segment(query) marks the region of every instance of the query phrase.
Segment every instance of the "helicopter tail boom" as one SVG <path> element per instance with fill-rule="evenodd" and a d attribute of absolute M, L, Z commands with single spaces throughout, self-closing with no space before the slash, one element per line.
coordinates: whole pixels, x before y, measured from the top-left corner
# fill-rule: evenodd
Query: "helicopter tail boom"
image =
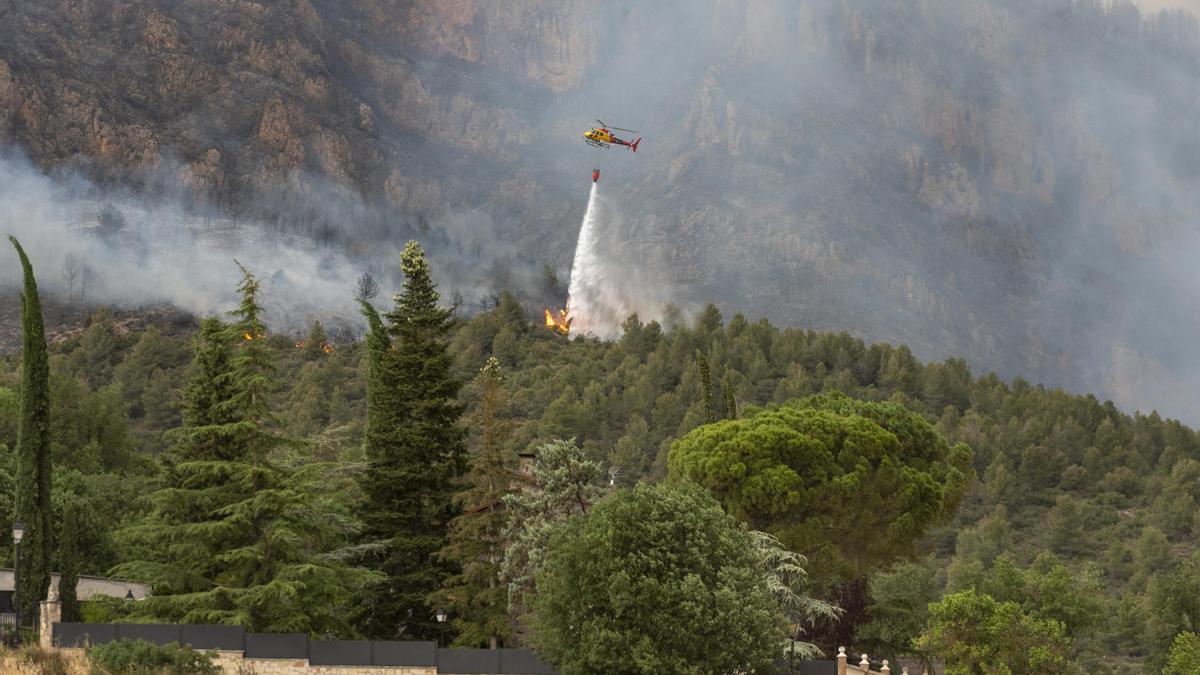
<path fill-rule="evenodd" d="M 639 142 L 640 144 L 641 139 L 639 136 L 630 146 L 632 151 L 636 153 Z"/>

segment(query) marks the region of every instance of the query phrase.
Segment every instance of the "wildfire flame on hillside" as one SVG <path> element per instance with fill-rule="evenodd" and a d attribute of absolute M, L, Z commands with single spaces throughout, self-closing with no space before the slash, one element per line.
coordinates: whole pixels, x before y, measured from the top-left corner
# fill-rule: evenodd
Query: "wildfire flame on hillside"
<path fill-rule="evenodd" d="M 320 345 L 322 351 L 327 354 L 332 354 L 334 350 L 332 344 L 327 341 L 323 341 Z M 295 344 L 296 349 L 303 349 L 306 345 L 306 340 L 298 340 Z"/>
<path fill-rule="evenodd" d="M 244 340 L 249 341 L 257 339 L 263 339 L 266 337 L 265 333 L 259 333 L 257 336 L 253 335 L 249 332 L 244 332 L 243 335 Z"/>
<path fill-rule="evenodd" d="M 561 335 L 569 335 L 572 319 L 565 308 L 556 312 L 547 308 L 545 311 L 545 323 L 546 327 Z"/>

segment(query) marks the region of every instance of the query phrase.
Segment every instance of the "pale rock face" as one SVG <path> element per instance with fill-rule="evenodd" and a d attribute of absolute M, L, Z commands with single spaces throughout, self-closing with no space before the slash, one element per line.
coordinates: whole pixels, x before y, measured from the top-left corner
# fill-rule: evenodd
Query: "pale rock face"
<path fill-rule="evenodd" d="M 155 11 L 147 15 L 143 32 L 143 41 L 150 49 L 165 51 L 174 51 L 180 48 L 181 44 L 177 29 L 174 22 L 160 12 Z"/>
<path fill-rule="evenodd" d="M 0 112 L 0 133 L 6 132 L 12 116 L 13 108 L 12 100 L 15 96 L 15 87 L 10 69 L 6 61 L 0 59 Z"/>
<path fill-rule="evenodd" d="M 226 178 L 220 166 L 221 154 L 216 148 L 210 148 L 202 154 L 198 160 L 190 164 L 184 178 L 194 197 L 199 199 L 218 190 Z"/>
<path fill-rule="evenodd" d="M 1183 286 L 1157 274 L 1195 228 L 1199 146 L 1173 142 L 1159 131 L 1175 125 L 1195 138 L 1195 120 L 1180 115 L 1196 86 L 1196 68 L 1132 38 L 1095 39 L 1065 17 L 1000 0 L 922 0 L 910 3 L 857 3 L 821 0 L 698 0 L 674 6 L 638 0 L 621 7 L 592 1 L 386 0 L 289 2 L 124 0 L 27 2 L 0 23 L 0 140 L 20 144 L 40 165 L 70 164 L 106 181 L 140 184 L 147 169 L 178 158 L 184 182 L 197 198 L 248 212 L 311 197 L 320 181 L 386 210 L 396 221 L 419 220 L 436 229 L 460 211 L 486 211 L 507 245 L 561 269 L 570 263 L 592 160 L 607 162 L 601 189 L 619 195 L 605 239 L 613 258 L 632 268 L 660 270 L 681 305 L 718 301 L 724 308 L 789 324 L 849 330 L 864 337 L 909 342 L 923 358 L 965 357 L 977 368 L 1030 374 L 1049 383 L 1104 384 L 1069 380 L 1096 353 L 1109 361 L 1118 342 L 1138 357 L 1154 358 L 1156 334 L 1138 342 L 1101 316 L 1109 295 L 1137 296 L 1120 271 L 1129 263 L 1178 293 L 1162 310 L 1183 317 L 1200 317 Z M 586 149 L 578 138 L 593 116 L 643 131 L 639 153 Z M 1076 335 L 1097 342 L 1081 349 Z"/>

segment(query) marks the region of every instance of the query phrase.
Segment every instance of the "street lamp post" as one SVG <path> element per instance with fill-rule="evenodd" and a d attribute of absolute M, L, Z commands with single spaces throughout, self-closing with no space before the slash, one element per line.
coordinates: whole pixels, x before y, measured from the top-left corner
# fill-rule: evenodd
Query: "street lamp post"
<path fill-rule="evenodd" d="M 20 577 L 19 558 L 19 547 L 24 534 L 24 528 L 22 523 L 18 522 L 13 522 L 12 533 L 14 545 L 14 582 L 13 601 L 16 623 L 14 636 L 15 642 L 19 643 L 20 639 L 21 621 L 21 609 L 19 593 L 19 581 Z"/>
<path fill-rule="evenodd" d="M 444 639 L 444 627 L 447 617 L 447 612 L 443 609 L 439 608 L 435 613 L 435 617 L 439 625 L 439 635 L 438 646 L 440 649 L 440 644 Z"/>

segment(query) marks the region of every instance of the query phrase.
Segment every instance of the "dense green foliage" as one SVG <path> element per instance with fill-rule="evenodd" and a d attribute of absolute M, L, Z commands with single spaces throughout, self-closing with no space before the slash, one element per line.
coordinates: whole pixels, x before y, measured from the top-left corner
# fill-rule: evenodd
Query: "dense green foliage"
<path fill-rule="evenodd" d="M 1026 673 L 1054 673 L 1065 675 L 1073 671 L 1069 664 L 1069 647 L 1064 625 L 1052 619 L 1040 619 L 1023 612 L 1016 602 L 999 602 L 988 595 L 969 590 L 948 595 L 929 607 L 930 618 L 926 631 L 917 641 L 917 646 L 945 659 L 947 675 L 1016 675 Z"/>
<path fill-rule="evenodd" d="M 1164 671 L 1164 675 L 1189 675 L 1200 672 L 1200 636 L 1190 632 L 1178 635 L 1172 644 Z"/>
<path fill-rule="evenodd" d="M 365 300 L 361 303 L 370 325 L 367 341 L 369 356 L 365 445 L 368 465 L 360 483 L 365 497 L 363 518 L 365 563 L 386 577 L 363 596 L 361 622 L 368 635 L 379 638 L 431 638 L 438 635 L 438 626 L 426 601 L 454 571 L 450 560 L 436 556 L 445 543 L 448 524 L 454 516 L 454 480 L 463 473 L 465 461 L 465 431 L 458 422 L 463 410 L 457 399 L 461 383 L 452 373 L 453 359 L 446 345 L 453 325 L 452 311 L 438 305 L 439 298 L 423 250 L 411 240 L 402 253 L 403 290 L 395 296 L 394 308 L 381 319 Z"/>
<path fill-rule="evenodd" d="M 274 455 L 289 442 L 276 432 L 277 418 L 271 411 L 270 394 L 276 386 L 273 350 L 264 343 L 265 329 L 260 320 L 259 281 L 243 269 L 242 301 L 228 326 L 214 319 L 206 320 L 196 344 L 193 376 L 186 390 L 183 425 L 174 436 L 179 440 L 168 458 L 163 487 L 150 497 L 155 508 L 142 523 L 125 530 L 134 558 L 115 567 L 114 574 L 152 583 L 153 596 L 136 605 L 132 618 L 195 623 L 233 623 L 254 631 L 350 633 L 348 603 L 371 575 L 321 555 L 320 545 L 330 537 L 314 501 L 316 481 L 304 471 L 289 472 L 278 465 Z"/>
<path fill-rule="evenodd" d="M 94 669 L 105 675 L 214 675 L 221 672 L 209 654 L 176 644 L 161 646 L 142 640 L 118 640 L 90 648 L 87 653 Z"/>
<path fill-rule="evenodd" d="M 605 494 L 602 486 L 603 472 L 599 462 L 587 458 L 575 443 L 559 440 L 539 446 L 529 466 L 528 475 L 522 476 L 521 489 L 504 496 L 503 502 L 508 518 L 504 534 L 505 550 L 500 573 L 507 585 L 510 614 L 521 629 L 530 600 L 534 594 L 536 577 L 543 567 L 553 533 L 573 517 L 586 514 Z"/>
<path fill-rule="evenodd" d="M 61 542 L 59 568 L 58 595 L 61 605 L 61 621 L 66 622 L 80 622 L 82 618 L 77 592 L 79 562 L 79 540 L 77 507 L 72 505 L 67 508 L 60 536 Z"/>
<path fill-rule="evenodd" d="M 534 642 L 564 673 L 659 673 L 750 672 L 769 667 L 781 650 L 785 635 L 785 619 L 763 576 L 753 540 L 746 527 L 725 513 L 714 499 L 696 485 L 641 485 L 615 494 L 555 533 L 543 568 L 539 571 L 533 620 Z"/>
<path fill-rule="evenodd" d="M 462 511 L 450 523 L 446 546 L 441 550 L 440 557 L 453 561 L 460 571 L 447 578 L 443 588 L 432 595 L 431 604 L 448 610 L 458 636 L 457 643 L 463 646 L 504 646 L 511 633 L 507 587 L 500 575 L 510 514 L 502 502 L 505 496 L 512 493 L 517 474 L 517 456 L 505 445 L 511 425 L 504 419 L 506 403 L 500 366 L 493 357 L 484 366 L 472 384 L 481 390 L 481 405 L 477 420 L 469 420 L 478 430 L 478 436 L 472 446 L 468 471 L 461 482 L 463 489 L 455 495 L 455 503 Z"/>
<path fill-rule="evenodd" d="M 18 255 L 23 270 L 21 379 L 18 434 L 15 445 L 17 458 L 14 521 L 23 524 L 24 534 L 19 553 L 23 554 L 18 573 L 16 592 L 23 623 L 35 623 L 39 601 L 46 598 L 51 578 L 51 562 L 54 556 L 54 532 L 51 522 L 51 475 L 50 382 L 48 358 L 40 298 L 31 263 L 16 237 L 9 237 Z"/>
<path fill-rule="evenodd" d="M 670 445 L 705 422 L 697 349 L 706 355 L 712 381 L 721 384 L 713 402 L 727 418 L 730 396 L 745 422 L 769 406 L 835 389 L 856 400 L 893 403 L 924 418 L 950 445 L 969 444 L 974 477 L 953 517 L 915 542 L 918 558 L 872 572 L 860 605 L 833 597 L 849 617 L 867 621 L 845 646 L 882 655 L 912 651 L 929 618 L 927 604 L 958 591 L 999 592 L 987 578 L 1006 571 L 1004 557 L 1024 576 L 1044 552 L 1053 553 L 1078 588 L 1098 583 L 1092 624 L 1068 633 L 1068 657 L 1094 673 L 1160 672 L 1179 633 L 1200 631 L 1200 571 L 1193 559 L 1198 524 L 1188 515 L 1199 498 L 1200 440 L 1192 429 L 1154 414 L 1125 415 L 1108 402 L 988 375 L 974 378 L 961 360 L 922 365 L 906 348 L 866 344 L 848 335 L 786 329 L 706 312 L 694 324 L 669 311 L 663 324 L 628 320 L 620 340 L 566 339 L 532 325 L 515 299 L 503 294 L 494 309 L 449 327 L 450 376 L 469 382 L 492 356 L 505 371 L 507 449 L 521 451 L 558 438 L 575 438 L 574 451 L 591 465 L 588 483 L 600 495 L 606 466 L 616 470 L 616 487 L 665 477 Z M 84 332 L 50 345 L 51 445 L 58 471 L 54 485 L 54 529 L 60 527 L 64 503 L 79 504 L 81 573 L 103 573 L 116 564 L 141 558 L 128 540 L 113 533 L 142 519 L 154 503 L 143 498 L 169 481 L 192 371 L 188 361 L 190 330 L 171 323 L 125 335 L 101 312 Z M 321 465 L 319 521 L 337 525 L 310 549 L 333 552 L 360 538 L 362 494 L 354 477 L 364 471 L 366 430 L 371 331 L 366 342 L 336 343 L 331 353 L 296 346 L 298 336 L 273 335 L 260 341 L 279 363 L 278 388 L 267 395 L 287 434 L 306 444 L 276 448 L 272 453 L 289 472 Z M 0 470 L 14 472 L 21 392 L 19 357 L 0 359 L 0 443 L 9 449 Z M 477 444 L 483 390 L 470 384 L 456 396 Z M 843 546 L 870 546 L 878 530 L 836 532 Z M 1011 600 L 1033 621 L 1044 614 L 1022 596 L 1037 589 L 1026 584 Z M 0 482 L 2 506 L 12 509 L 11 483 Z M 505 577 L 518 591 L 509 599 L 519 617 L 523 586 Z M 919 583 L 904 585 L 905 573 L 920 568 Z M 802 550 L 813 567 L 823 562 L 812 550 Z"/>
<path fill-rule="evenodd" d="M 897 404 L 856 401 L 836 392 L 767 408 L 738 420 L 705 425 L 673 444 L 669 460 L 670 471 L 709 487 L 733 513 L 754 527 L 777 534 L 786 546 L 811 557 L 819 582 L 850 581 L 900 557 L 913 555 L 921 538 L 930 525 L 947 519 L 956 509 L 968 482 L 970 450 L 963 444 L 951 448 L 925 419 Z M 846 533 L 870 533 L 865 537 L 846 537 Z"/>

